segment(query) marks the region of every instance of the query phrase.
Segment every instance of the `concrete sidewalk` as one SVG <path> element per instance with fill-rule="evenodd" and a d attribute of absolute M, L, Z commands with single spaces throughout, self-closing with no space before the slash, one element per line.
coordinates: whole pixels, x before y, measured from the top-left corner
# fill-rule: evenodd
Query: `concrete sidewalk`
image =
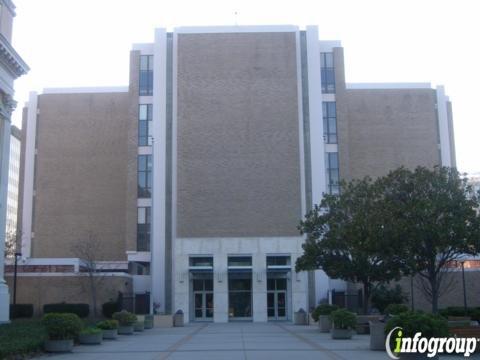
<path fill-rule="evenodd" d="M 388 359 L 387 353 L 380 351 L 373 352 L 369 350 L 369 335 L 357 335 L 351 340 L 332 340 L 329 334 L 320 334 L 316 326 L 295 326 L 289 323 L 254 323 L 200 324 L 196 323 L 181 328 L 153 329 L 129 336 L 121 336 L 115 341 L 105 341 L 101 346 L 76 346 L 72 354 L 52 355 L 44 355 L 41 359 L 64 360 L 107 360 L 111 359 L 154 360 L 183 360 L 187 359 L 204 360 L 235 360 L 239 359 L 298 360 L 310 359 L 323 360 L 344 360 L 348 359 L 365 360 Z M 441 359 L 449 359 L 460 358 L 448 356 Z M 480 359 L 478 354 L 469 359 Z"/>

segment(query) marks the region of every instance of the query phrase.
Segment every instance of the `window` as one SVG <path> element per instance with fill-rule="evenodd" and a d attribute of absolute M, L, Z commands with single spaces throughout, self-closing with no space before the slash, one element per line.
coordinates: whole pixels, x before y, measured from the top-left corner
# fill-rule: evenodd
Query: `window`
<path fill-rule="evenodd" d="M 324 138 L 325 142 L 329 144 L 337 144 L 337 131 L 336 108 L 336 102 L 323 102 L 323 116 Z"/>
<path fill-rule="evenodd" d="M 331 52 L 326 53 L 320 53 L 321 63 L 321 75 L 322 93 L 335 93 L 335 73 L 333 53 Z"/>
<path fill-rule="evenodd" d="M 151 207 L 139 207 L 137 210 L 137 251 L 150 251 L 150 245 L 151 223 Z"/>
<path fill-rule="evenodd" d="M 267 267 L 272 266 L 290 266 L 291 263 L 290 256 L 284 255 L 281 255 L 277 256 L 267 256 Z"/>
<path fill-rule="evenodd" d="M 152 174 L 152 155 L 138 155 L 138 198 L 151 198 Z"/>
<path fill-rule="evenodd" d="M 197 256 L 193 256 L 189 258 L 189 266 L 192 267 L 212 267 L 213 269 L 213 257 Z"/>
<path fill-rule="evenodd" d="M 148 96 L 153 95 L 153 55 L 141 55 L 140 58 L 140 63 L 139 86 L 139 92 L 140 96 Z"/>
<path fill-rule="evenodd" d="M 139 111 L 138 134 L 138 146 L 147 146 L 152 145 L 152 104 L 139 104 Z"/>
<path fill-rule="evenodd" d="M 252 265 L 252 258 L 249 256 L 229 256 L 228 259 L 228 267 L 251 267 Z"/>
<path fill-rule="evenodd" d="M 326 154 L 326 162 L 327 184 L 327 191 L 331 194 L 339 194 L 339 169 L 338 152 L 330 152 Z"/>

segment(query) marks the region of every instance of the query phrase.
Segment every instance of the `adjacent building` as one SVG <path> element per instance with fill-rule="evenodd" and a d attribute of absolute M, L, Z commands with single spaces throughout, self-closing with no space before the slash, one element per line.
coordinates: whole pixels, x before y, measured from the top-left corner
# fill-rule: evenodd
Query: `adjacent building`
<path fill-rule="evenodd" d="M 20 157 L 21 149 L 21 130 L 12 124 L 11 129 L 9 162 L 8 181 L 7 202 L 6 227 L 6 236 L 15 239 L 20 237 L 17 234 L 18 199 L 19 191 Z"/>
<path fill-rule="evenodd" d="M 0 0 L 0 323 L 9 321 L 9 295 L 8 288 L 4 279 L 4 258 L 5 236 L 7 207 L 8 201 L 7 190 L 9 179 L 9 165 L 11 129 L 11 114 L 17 104 L 13 99 L 14 90 L 13 85 L 14 80 L 28 71 L 28 67 L 11 45 L 13 16 L 15 16 L 15 7 L 11 0 Z"/>
<path fill-rule="evenodd" d="M 399 166 L 456 166 L 451 106 L 442 86 L 434 89 L 428 84 L 349 84 L 345 82 L 343 49 L 339 41 L 319 40 L 317 27 L 275 26 L 237 26 L 233 27 L 179 27 L 171 32 L 157 28 L 154 43 L 135 44 L 130 54 L 130 81 L 127 87 L 107 88 L 47 89 L 41 94 L 32 93 L 24 111 L 22 163 L 20 177 L 23 266 L 18 297 L 39 307 L 45 302 L 85 300 L 72 286 L 73 277 L 81 277 L 82 261 L 75 251 L 76 244 L 97 238 L 96 258 L 104 276 L 110 276 L 111 283 L 102 290 L 100 302 L 115 296 L 118 290 L 149 295 L 151 310 L 169 313 L 182 309 L 187 321 L 288 320 L 301 308 L 308 309 L 331 295 L 332 290 L 343 291 L 347 284 L 327 277 L 322 271 L 294 273 L 294 263 L 302 253 L 303 238 L 296 229 L 301 218 L 327 193 L 339 193 L 339 180 L 381 175 Z"/>

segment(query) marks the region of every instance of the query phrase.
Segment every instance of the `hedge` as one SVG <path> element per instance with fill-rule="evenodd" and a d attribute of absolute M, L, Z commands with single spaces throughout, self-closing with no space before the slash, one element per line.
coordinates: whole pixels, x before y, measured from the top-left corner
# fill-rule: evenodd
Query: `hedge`
<path fill-rule="evenodd" d="M 108 301 L 102 305 L 102 312 L 105 317 L 111 319 L 113 314 L 114 313 L 120 311 L 120 308 L 118 303 L 114 301 Z"/>
<path fill-rule="evenodd" d="M 71 313 L 75 314 L 81 318 L 85 318 L 88 317 L 90 309 L 88 304 L 78 303 L 79 304 L 61 303 L 55 304 L 44 304 L 43 309 L 44 314 L 53 313 Z"/>
<path fill-rule="evenodd" d="M 17 320 L 11 323 L 0 325 L 0 359 L 4 359 L 11 356 L 17 358 L 18 356 L 25 355 L 41 351 L 44 342 L 47 338 L 47 333 L 45 328 L 39 321 L 29 320 Z"/>
<path fill-rule="evenodd" d="M 34 312 L 33 304 L 10 304 L 10 317 L 11 319 L 24 318 L 32 318 L 33 316 L 33 310 Z"/>

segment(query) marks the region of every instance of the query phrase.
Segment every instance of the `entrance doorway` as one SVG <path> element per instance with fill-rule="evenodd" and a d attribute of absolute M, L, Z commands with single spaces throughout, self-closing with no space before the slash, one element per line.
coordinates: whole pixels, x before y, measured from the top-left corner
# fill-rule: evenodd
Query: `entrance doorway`
<path fill-rule="evenodd" d="M 267 278 L 267 311 L 269 320 L 287 320 L 287 278 Z"/>
<path fill-rule="evenodd" d="M 252 275 L 251 270 L 247 272 L 229 272 L 228 287 L 229 285 L 229 320 L 252 320 Z"/>
<path fill-rule="evenodd" d="M 193 286 L 194 320 L 197 321 L 213 321 L 214 307 L 213 280 L 214 279 L 193 279 Z"/>

